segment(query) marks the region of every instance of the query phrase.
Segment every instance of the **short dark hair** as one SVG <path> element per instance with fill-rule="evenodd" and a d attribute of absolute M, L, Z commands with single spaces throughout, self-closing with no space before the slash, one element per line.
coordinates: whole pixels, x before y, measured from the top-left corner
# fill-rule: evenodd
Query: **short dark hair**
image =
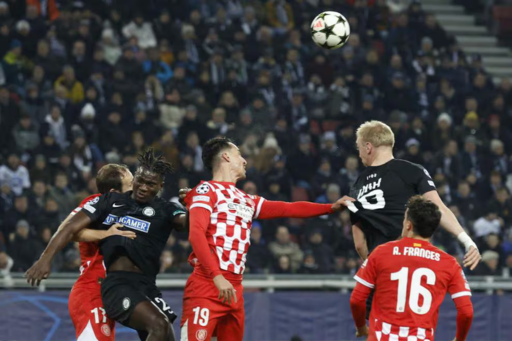
<path fill-rule="evenodd" d="M 212 170 L 213 168 L 215 157 L 222 151 L 232 146 L 229 144 L 233 144 L 232 140 L 224 136 L 219 136 L 209 140 L 204 144 L 202 152 L 202 159 L 204 164 L 207 169 Z"/>
<path fill-rule="evenodd" d="M 417 195 L 410 198 L 407 204 L 407 208 L 406 219 L 412 223 L 414 233 L 424 238 L 430 238 L 438 227 L 441 219 L 441 213 L 438 206 L 431 201 L 426 199 L 423 196 Z"/>
<path fill-rule="evenodd" d="M 167 173 L 173 173 L 173 167 L 171 163 L 165 160 L 165 159 L 162 155 L 156 156 L 154 152 L 153 148 L 147 148 L 146 150 L 138 155 L 138 160 L 140 165 L 139 167 L 146 170 L 160 175 L 163 179 Z"/>
<path fill-rule="evenodd" d="M 96 185 L 98 190 L 101 194 L 105 194 L 111 190 L 122 192 L 123 186 L 122 181 L 128 169 L 127 165 L 111 164 L 107 164 L 100 169 L 97 174 L 96 179 Z"/>

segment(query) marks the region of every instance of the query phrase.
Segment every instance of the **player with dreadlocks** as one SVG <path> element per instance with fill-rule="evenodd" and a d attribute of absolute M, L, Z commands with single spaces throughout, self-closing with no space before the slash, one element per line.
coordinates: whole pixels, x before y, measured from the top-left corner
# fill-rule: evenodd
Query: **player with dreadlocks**
<path fill-rule="evenodd" d="M 130 328 L 137 330 L 140 338 L 145 341 L 175 341 L 174 331 L 171 324 L 177 317 L 163 299 L 160 291 L 156 286 L 156 276 L 159 271 L 160 256 L 173 229 L 181 230 L 185 228 L 185 211 L 177 205 L 166 201 L 156 195 L 163 189 L 165 174 L 172 172 L 172 165 L 161 156 L 155 156 L 151 148 L 139 155 L 140 165 L 134 175 L 133 190 L 125 193 L 110 192 L 100 197 L 97 201 L 86 204 L 81 211 L 71 218 L 63 229 L 67 233 L 62 233 L 54 238 L 57 245 L 65 245 L 72 235 L 92 224 L 101 229 L 106 229 L 113 224 L 118 223 L 125 229 L 136 232 L 136 239 L 113 236 L 103 239 L 100 243 L 100 249 L 104 259 L 107 275 L 101 286 L 102 299 L 106 313 L 109 317 Z M 37 280 L 43 279 L 37 271 L 33 271 L 31 276 Z"/>

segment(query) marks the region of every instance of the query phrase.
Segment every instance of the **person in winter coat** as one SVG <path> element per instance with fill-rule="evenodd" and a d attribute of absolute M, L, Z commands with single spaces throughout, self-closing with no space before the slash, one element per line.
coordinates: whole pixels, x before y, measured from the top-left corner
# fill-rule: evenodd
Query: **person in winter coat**
<path fill-rule="evenodd" d="M 15 126 L 12 133 L 17 146 L 18 151 L 25 153 L 34 150 L 38 146 L 40 141 L 38 127 L 34 123 L 31 118 L 31 117 L 26 114 L 21 116 L 19 123 Z"/>

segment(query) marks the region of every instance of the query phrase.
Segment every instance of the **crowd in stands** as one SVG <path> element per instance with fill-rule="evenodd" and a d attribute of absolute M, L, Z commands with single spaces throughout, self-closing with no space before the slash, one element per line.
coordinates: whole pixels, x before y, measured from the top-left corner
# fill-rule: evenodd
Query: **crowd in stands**
<path fill-rule="evenodd" d="M 179 188 L 194 187 L 200 180 L 210 178 L 201 160 L 201 144 L 220 133 L 235 139 L 248 163 L 248 179 L 239 185 L 247 193 L 260 195 L 270 200 L 309 200 L 328 204 L 347 194 L 362 168 L 355 149 L 355 129 L 366 120 L 377 119 L 388 123 L 396 134 L 395 156 L 426 166 L 443 198 L 465 228 L 478 242 L 484 261 L 472 274 L 499 275 L 512 265 L 512 204 L 510 193 L 512 138 L 512 84 L 507 78 L 495 83 L 483 67 L 480 55 L 465 55 L 454 38 L 447 34 L 432 15 L 423 11 L 420 1 L 413 1 L 398 13 L 383 0 L 112 0 L 62 1 L 0 1 L 0 271 L 23 272 L 37 259 L 59 224 L 82 199 L 96 192 L 94 173 L 105 163 L 123 163 L 136 170 L 138 153 L 150 145 L 174 164 L 176 172 L 167 178 L 163 197 L 175 201 Z M 324 273 L 353 274 L 360 263 L 353 246 L 349 213 L 307 220 L 256 221 L 253 226 L 246 273 Z M 312 43 L 309 23 L 321 11 L 334 10 L 344 14 L 350 22 L 352 34 L 346 46 L 337 50 L 324 50 Z M 172 235 L 162 256 L 161 272 L 190 272 L 187 257 L 191 249 L 186 235 Z M 55 271 L 77 271 L 80 265 L 77 244 L 66 247 L 55 264 Z M 434 239 L 441 248 L 460 257 L 464 252 L 452 236 L 440 230 Z"/>

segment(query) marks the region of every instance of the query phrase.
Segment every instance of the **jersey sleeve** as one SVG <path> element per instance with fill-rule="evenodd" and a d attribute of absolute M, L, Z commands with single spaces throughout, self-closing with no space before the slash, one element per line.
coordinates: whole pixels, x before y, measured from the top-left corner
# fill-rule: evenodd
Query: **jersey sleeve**
<path fill-rule="evenodd" d="M 167 212 L 169 219 L 171 222 L 173 221 L 175 217 L 185 214 L 186 214 L 185 208 L 178 204 L 173 202 L 169 202 L 167 208 Z"/>
<path fill-rule="evenodd" d="M 110 201 L 111 194 L 110 192 L 95 198 L 89 201 L 82 207 L 82 211 L 94 222 L 101 218 L 107 211 L 111 206 L 109 203 Z"/>
<path fill-rule="evenodd" d="M 459 264 L 456 264 L 451 280 L 448 286 L 448 291 L 450 294 L 452 299 L 455 299 L 459 297 L 467 296 L 471 296 L 471 290 L 464 273 L 462 269 Z"/>
<path fill-rule="evenodd" d="M 255 210 L 253 218 L 256 219 L 258 219 L 259 215 L 260 215 L 262 206 L 265 200 L 264 198 L 256 195 L 250 195 L 250 197 L 254 200 L 255 204 Z"/>
<path fill-rule="evenodd" d="M 205 209 L 212 213 L 215 205 L 216 200 L 216 196 L 214 191 L 210 184 L 204 182 L 189 192 L 185 198 L 186 207 L 190 212 L 194 209 L 200 208 Z"/>
<path fill-rule="evenodd" d="M 361 267 L 358 271 L 354 278 L 357 282 L 371 289 L 374 289 L 377 279 L 377 257 L 376 252 L 373 252 L 364 262 Z"/>
<path fill-rule="evenodd" d="M 416 164 L 410 164 L 406 167 L 400 168 L 401 173 L 404 180 L 415 189 L 416 193 L 421 195 L 436 189 L 434 182 L 429 173 L 423 166 Z"/>
<path fill-rule="evenodd" d="M 101 194 L 95 194 L 85 198 L 80 204 L 79 206 L 74 209 L 73 210 L 70 214 L 72 216 L 81 211 L 84 206 L 95 199 L 101 196 Z"/>

